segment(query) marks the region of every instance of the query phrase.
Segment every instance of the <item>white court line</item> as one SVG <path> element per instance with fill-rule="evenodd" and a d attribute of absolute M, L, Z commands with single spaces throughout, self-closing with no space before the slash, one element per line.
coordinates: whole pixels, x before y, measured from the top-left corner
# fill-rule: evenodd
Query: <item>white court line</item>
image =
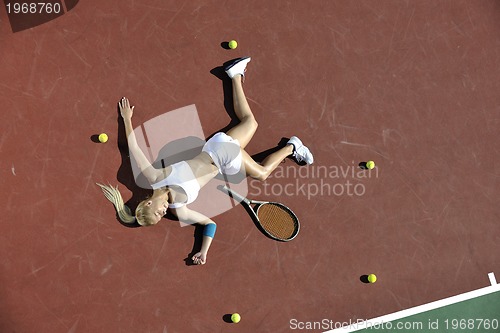
<path fill-rule="evenodd" d="M 488 274 L 489 279 L 492 286 L 496 285 L 497 283 L 497 281 L 494 273 L 492 272 Z"/>
<path fill-rule="evenodd" d="M 379 317 L 357 323 L 353 323 L 350 325 L 324 332 L 325 333 L 352 332 L 364 329 L 373 326 L 378 325 L 418 314 L 467 300 L 486 295 L 492 293 L 500 291 L 500 284 L 497 284 L 495 278 L 495 283 L 490 286 L 475 290 L 462 294 L 443 299 L 422 305 Z M 488 274 L 491 283 L 492 282 L 491 277 L 493 273 Z"/>

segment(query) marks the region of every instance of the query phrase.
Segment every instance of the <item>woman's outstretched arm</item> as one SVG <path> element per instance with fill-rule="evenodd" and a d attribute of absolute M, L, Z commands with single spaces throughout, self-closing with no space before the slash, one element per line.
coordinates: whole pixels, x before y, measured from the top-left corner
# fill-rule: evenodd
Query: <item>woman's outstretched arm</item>
<path fill-rule="evenodd" d="M 131 118 L 132 118 L 134 106 L 131 107 L 128 98 L 123 97 L 119 104 L 120 111 L 124 121 L 127 139 L 129 150 L 131 154 L 135 160 L 139 168 L 144 175 L 150 183 L 154 183 L 158 178 L 161 174 L 161 171 L 154 168 L 143 152 L 140 148 L 137 142 L 135 134 L 133 128 Z"/>
<path fill-rule="evenodd" d="M 215 222 L 209 218 L 202 214 L 196 211 L 190 209 L 185 206 L 178 208 L 172 209 L 172 211 L 178 218 L 182 223 L 192 224 L 196 223 L 204 226 L 202 244 L 201 248 L 199 252 L 193 255 L 192 259 L 195 264 L 205 264 L 206 262 L 207 253 L 209 249 L 215 234 L 216 226 Z"/>

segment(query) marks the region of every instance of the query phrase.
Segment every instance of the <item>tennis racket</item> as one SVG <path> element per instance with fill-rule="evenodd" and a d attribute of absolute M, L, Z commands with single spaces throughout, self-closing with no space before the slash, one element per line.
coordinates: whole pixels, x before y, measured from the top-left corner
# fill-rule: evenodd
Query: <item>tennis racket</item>
<path fill-rule="evenodd" d="M 247 209 L 256 223 L 264 234 L 273 239 L 283 241 L 290 241 L 296 237 L 300 229 L 300 224 L 297 217 L 289 207 L 277 202 L 272 202 L 252 200 L 246 198 L 225 186 L 221 189 L 236 200 L 245 204 Z"/>

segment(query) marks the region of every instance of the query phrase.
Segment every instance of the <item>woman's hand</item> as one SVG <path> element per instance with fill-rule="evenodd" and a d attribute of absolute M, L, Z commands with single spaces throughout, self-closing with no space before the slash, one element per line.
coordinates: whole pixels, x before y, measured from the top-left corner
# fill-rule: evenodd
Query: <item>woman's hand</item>
<path fill-rule="evenodd" d="M 130 119 L 132 118 L 134 106 L 131 107 L 130 104 L 129 100 L 127 98 L 123 97 L 119 103 L 120 112 L 123 119 Z"/>
<path fill-rule="evenodd" d="M 202 265 L 206 263 L 206 253 L 199 252 L 194 255 L 193 255 L 192 259 L 194 263 L 198 265 Z"/>

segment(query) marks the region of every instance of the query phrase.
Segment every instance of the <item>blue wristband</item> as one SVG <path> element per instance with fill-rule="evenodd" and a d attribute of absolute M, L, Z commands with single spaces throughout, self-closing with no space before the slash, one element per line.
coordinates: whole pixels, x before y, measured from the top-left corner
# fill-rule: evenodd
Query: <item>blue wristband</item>
<path fill-rule="evenodd" d="M 216 224 L 214 223 L 210 223 L 206 225 L 205 225 L 203 233 L 204 236 L 208 236 L 209 237 L 214 238 L 215 233 L 216 229 Z"/>

